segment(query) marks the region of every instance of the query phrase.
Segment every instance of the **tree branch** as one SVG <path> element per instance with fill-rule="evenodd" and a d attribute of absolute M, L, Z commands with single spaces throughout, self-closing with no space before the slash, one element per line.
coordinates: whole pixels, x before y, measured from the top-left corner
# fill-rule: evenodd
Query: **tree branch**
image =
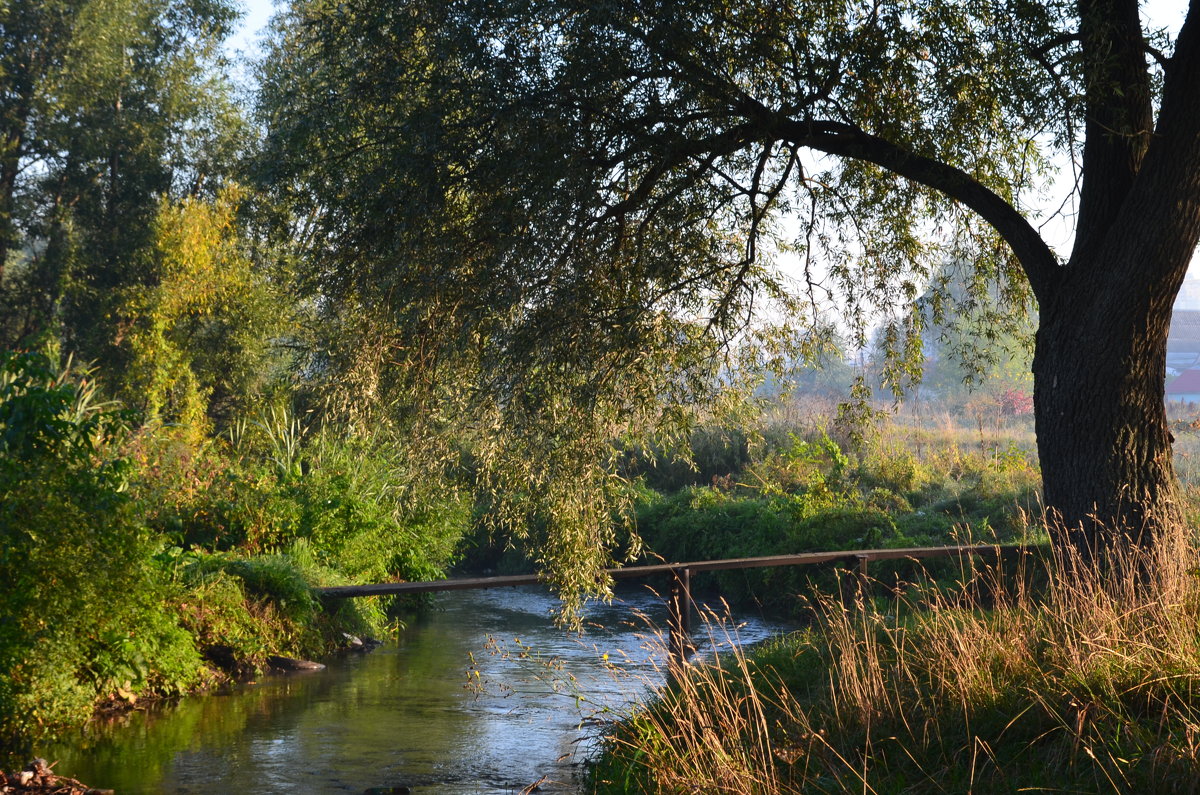
<path fill-rule="evenodd" d="M 964 204 L 995 228 L 1016 254 L 1039 301 L 1047 300 L 1059 277 L 1060 269 L 1057 258 L 1028 221 L 1009 203 L 961 169 L 912 152 L 848 124 L 830 121 L 776 120 L 776 124 L 781 137 L 795 145 L 803 146 L 830 154 L 871 162 L 901 176 L 936 190 Z"/>
<path fill-rule="evenodd" d="M 1134 227 L 1150 218 L 1159 219 L 1158 233 L 1150 246 L 1143 245 L 1128 256 L 1139 264 L 1140 278 L 1149 279 L 1161 291 L 1160 300 L 1171 305 L 1200 237 L 1200 0 L 1193 0 L 1189 12 L 1177 38 L 1169 67 L 1166 71 L 1160 111 L 1154 135 L 1140 170 L 1110 234 Z"/>
<path fill-rule="evenodd" d="M 1078 222 L 1072 264 L 1090 262 L 1114 221 L 1135 179 L 1150 141 L 1153 119 L 1152 93 L 1137 0 L 1079 0 L 1080 30 L 1086 69 L 1086 116 Z"/>

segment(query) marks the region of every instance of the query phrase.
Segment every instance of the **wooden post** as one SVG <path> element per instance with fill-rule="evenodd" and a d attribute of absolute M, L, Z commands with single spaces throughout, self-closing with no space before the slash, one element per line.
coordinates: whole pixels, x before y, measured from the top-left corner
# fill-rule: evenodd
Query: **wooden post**
<path fill-rule="evenodd" d="M 858 563 L 856 578 L 858 585 L 858 597 L 865 605 L 871 593 L 868 568 L 870 557 L 864 554 L 856 555 Z"/>
<path fill-rule="evenodd" d="M 673 680 L 678 677 L 687 662 L 687 658 L 692 648 L 690 637 L 692 626 L 692 602 L 690 594 L 690 569 L 686 567 L 672 569 L 672 579 L 670 595 L 668 602 L 669 643 L 668 652 L 668 677 Z"/>
<path fill-rule="evenodd" d="M 843 607 L 848 608 L 855 605 L 863 606 L 870 594 L 868 567 L 870 556 L 863 554 L 855 554 L 845 559 L 851 568 L 849 573 L 841 579 L 841 595 Z"/>

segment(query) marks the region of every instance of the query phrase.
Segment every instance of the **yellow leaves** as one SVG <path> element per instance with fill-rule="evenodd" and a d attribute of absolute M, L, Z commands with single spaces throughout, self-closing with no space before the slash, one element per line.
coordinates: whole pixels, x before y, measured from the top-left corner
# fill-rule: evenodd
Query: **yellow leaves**
<path fill-rule="evenodd" d="M 194 367 L 196 353 L 189 342 L 204 326 L 225 320 L 235 320 L 241 300 L 260 289 L 248 259 L 239 251 L 235 216 L 240 190 L 235 187 L 224 190 L 213 200 L 189 198 L 177 203 L 164 200 L 157 215 L 149 285 L 129 290 L 122 304 L 117 343 L 132 354 L 126 384 L 131 397 L 146 410 L 147 419 L 162 419 L 181 424 L 202 434 L 207 424 L 207 408 L 211 389 Z"/>
<path fill-rule="evenodd" d="M 157 249 L 161 279 L 157 289 L 160 306 L 166 316 L 179 316 L 187 313 L 210 314 L 218 301 L 245 284 L 249 274 L 249 264 L 236 248 L 235 213 L 241 190 L 235 187 L 224 190 L 212 203 L 191 197 L 178 204 L 164 201 L 160 209 L 157 225 Z"/>
<path fill-rule="evenodd" d="M 133 689 L 131 681 L 127 680 L 122 685 L 117 687 L 115 692 L 115 696 L 125 701 L 131 705 L 135 704 L 138 698 Z"/>

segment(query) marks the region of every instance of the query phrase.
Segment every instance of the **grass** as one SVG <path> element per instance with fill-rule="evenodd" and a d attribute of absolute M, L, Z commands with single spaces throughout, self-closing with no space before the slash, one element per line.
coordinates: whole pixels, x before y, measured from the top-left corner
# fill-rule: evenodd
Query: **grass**
<path fill-rule="evenodd" d="M 972 542 L 1037 543 L 1045 540 L 1044 533 L 1031 533 L 1025 515 L 1039 513 L 1040 475 L 1034 454 L 1025 445 L 1031 433 L 1025 418 L 1013 418 L 984 427 L 989 435 L 982 442 L 975 438 L 976 428 L 954 423 L 952 414 L 921 418 L 922 426 L 909 416 L 880 422 L 862 446 L 850 447 L 833 439 L 817 419 L 811 427 L 777 425 L 769 427 L 741 469 L 713 478 L 712 485 L 689 487 L 665 494 L 643 485 L 636 499 L 637 528 L 651 556 L 675 561 L 758 556 L 814 551 L 933 546 Z M 797 596 L 809 592 L 810 581 L 828 589 L 830 579 L 812 571 L 764 569 L 701 575 L 693 586 L 701 592 L 714 591 L 739 607 L 757 607 L 773 613 L 807 613 Z M 913 567 L 904 561 L 878 566 L 878 576 L 913 577 Z"/>
<path fill-rule="evenodd" d="M 986 570 L 963 577 L 959 588 L 947 591 L 916 585 L 902 598 L 845 609 L 833 601 L 819 602 L 819 619 L 809 630 L 777 640 L 749 655 L 737 650 L 688 667 L 677 684 L 634 710 L 613 729 L 591 771 L 592 790 L 602 793 L 963 792 L 1194 792 L 1200 767 L 1200 584 L 1193 569 L 1194 553 L 1176 548 L 1127 556 L 1102 569 L 1075 561 L 1027 559 L 1016 572 Z M 975 606 L 980 591 L 994 594 L 987 609 Z"/>

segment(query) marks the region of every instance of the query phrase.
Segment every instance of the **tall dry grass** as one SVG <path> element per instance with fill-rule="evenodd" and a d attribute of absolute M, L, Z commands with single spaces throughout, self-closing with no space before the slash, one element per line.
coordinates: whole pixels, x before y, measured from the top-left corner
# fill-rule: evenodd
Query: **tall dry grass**
<path fill-rule="evenodd" d="M 965 570 L 960 586 L 947 590 L 916 583 L 905 596 L 846 608 L 831 599 L 819 602 L 813 627 L 748 656 L 738 649 L 686 667 L 677 685 L 638 709 L 613 731 L 591 777 L 598 792 L 727 793 L 835 792 L 1191 792 L 1200 784 L 1200 591 L 1192 548 L 1166 543 L 1156 550 L 1126 553 L 1101 565 L 1073 559 L 1026 559 L 1008 569 Z"/>

